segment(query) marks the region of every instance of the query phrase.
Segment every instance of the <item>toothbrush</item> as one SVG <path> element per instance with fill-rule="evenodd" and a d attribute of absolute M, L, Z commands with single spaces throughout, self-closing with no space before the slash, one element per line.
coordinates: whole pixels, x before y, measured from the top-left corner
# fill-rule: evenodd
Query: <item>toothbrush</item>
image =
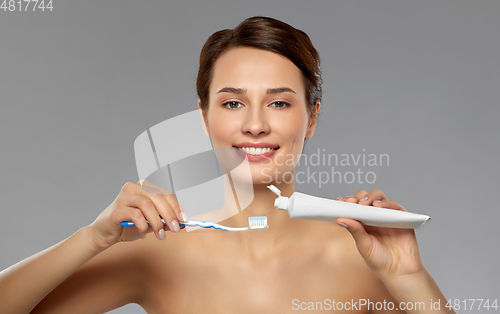
<path fill-rule="evenodd" d="M 269 227 L 267 224 L 267 216 L 255 216 L 248 218 L 249 223 L 249 227 L 229 227 L 218 224 L 211 221 L 204 221 L 189 219 L 188 222 L 179 222 L 179 225 L 189 226 L 193 227 L 194 226 L 198 226 L 204 228 L 212 228 L 220 230 L 229 231 L 242 231 L 251 230 L 268 229 Z M 131 221 L 123 221 L 120 226 L 127 227 L 131 227 L 136 225 Z M 164 225 L 166 225 L 165 220 L 161 219 Z"/>

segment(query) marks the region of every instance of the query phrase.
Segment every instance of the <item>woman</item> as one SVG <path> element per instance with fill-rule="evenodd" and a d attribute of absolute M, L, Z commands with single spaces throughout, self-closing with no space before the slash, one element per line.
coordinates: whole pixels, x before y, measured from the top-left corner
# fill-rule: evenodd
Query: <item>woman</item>
<path fill-rule="evenodd" d="M 92 224 L 82 228 L 65 240 L 7 269 L 0 274 L 0 301 L 3 313 L 101 313 L 129 303 L 138 303 L 149 313 L 285 313 L 300 310 L 332 310 L 362 313 L 424 313 L 439 301 L 440 309 L 434 308 L 432 313 L 455 313 L 445 308 L 446 300 L 422 262 L 413 230 L 370 227 L 351 219 L 339 218 L 336 225 L 332 223 L 290 219 L 287 213 L 273 207 L 274 194 L 265 187 L 273 183 L 288 197 L 294 192 L 294 182 L 288 176 L 294 173 L 295 163 L 283 162 L 291 158 L 297 162 L 306 138 L 313 137 L 321 102 L 321 77 L 318 54 L 306 34 L 278 20 L 262 17 L 254 17 L 246 20 L 233 30 L 224 30 L 214 33 L 208 40 L 201 53 L 197 86 L 199 98 L 198 106 L 203 114 L 206 129 L 215 147 L 232 147 L 242 150 L 252 147 L 266 147 L 274 149 L 269 158 L 249 158 L 254 188 L 254 201 L 243 211 L 220 223 L 232 226 L 246 226 L 248 216 L 267 216 L 270 229 L 235 233 L 213 230 L 202 232 L 180 230 L 179 221 L 187 221 L 187 216 L 173 195 L 150 194 L 142 190 L 139 183 L 127 182 L 111 205 L 102 212 Z M 341 200 L 364 205 L 404 210 L 397 202 L 388 200 L 381 190 L 362 191 Z M 138 228 L 122 228 L 119 222 L 132 220 Z M 401 303 L 417 310 L 398 310 Z"/>

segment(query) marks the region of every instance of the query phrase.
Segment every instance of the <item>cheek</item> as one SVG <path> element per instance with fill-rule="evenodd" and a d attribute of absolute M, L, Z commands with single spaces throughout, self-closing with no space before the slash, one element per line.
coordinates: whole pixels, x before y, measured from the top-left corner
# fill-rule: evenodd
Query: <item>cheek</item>
<path fill-rule="evenodd" d="M 226 142 L 231 140 L 231 134 L 235 134 L 238 129 L 238 121 L 226 115 L 226 112 L 221 111 L 211 113 L 207 116 L 208 120 L 211 137 L 214 144 L 218 146 L 225 146 Z"/>
<path fill-rule="evenodd" d="M 301 143 L 303 142 L 306 132 L 307 128 L 307 117 L 301 114 L 294 114 L 296 115 L 291 115 L 285 119 L 280 119 L 275 126 L 275 130 L 279 130 L 278 132 L 283 135 L 284 138 L 288 138 L 291 144 L 298 142 Z"/>

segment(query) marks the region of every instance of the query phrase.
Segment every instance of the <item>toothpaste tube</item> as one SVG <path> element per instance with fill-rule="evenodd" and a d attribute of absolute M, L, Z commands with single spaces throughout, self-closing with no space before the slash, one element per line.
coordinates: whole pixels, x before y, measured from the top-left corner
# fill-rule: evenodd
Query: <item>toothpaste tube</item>
<path fill-rule="evenodd" d="M 335 222 L 337 218 L 341 217 L 355 219 L 366 225 L 382 227 L 417 229 L 421 228 L 431 217 L 426 215 L 397 210 L 357 204 L 317 197 L 295 191 L 289 198 L 281 195 L 281 191 L 273 185 L 267 187 L 278 196 L 275 200 L 274 206 L 281 210 L 287 210 L 290 217 L 296 219 L 303 219 L 327 221 Z"/>

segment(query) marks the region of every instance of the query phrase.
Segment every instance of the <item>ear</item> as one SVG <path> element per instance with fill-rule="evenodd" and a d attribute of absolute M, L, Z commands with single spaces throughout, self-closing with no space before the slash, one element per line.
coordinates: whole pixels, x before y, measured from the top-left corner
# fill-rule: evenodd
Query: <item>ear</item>
<path fill-rule="evenodd" d="M 199 98 L 197 102 L 200 115 L 201 123 L 204 131 L 207 137 L 210 137 L 210 133 L 209 131 L 208 124 L 206 116 L 206 112 L 203 111 L 201 107 L 201 101 Z"/>
<path fill-rule="evenodd" d="M 315 109 L 314 110 L 315 114 L 310 114 L 309 118 L 309 122 L 308 127 L 305 138 L 307 139 L 312 137 L 314 134 L 317 123 L 317 116 L 319 112 L 320 106 L 320 101 L 317 101 L 315 105 Z"/>

